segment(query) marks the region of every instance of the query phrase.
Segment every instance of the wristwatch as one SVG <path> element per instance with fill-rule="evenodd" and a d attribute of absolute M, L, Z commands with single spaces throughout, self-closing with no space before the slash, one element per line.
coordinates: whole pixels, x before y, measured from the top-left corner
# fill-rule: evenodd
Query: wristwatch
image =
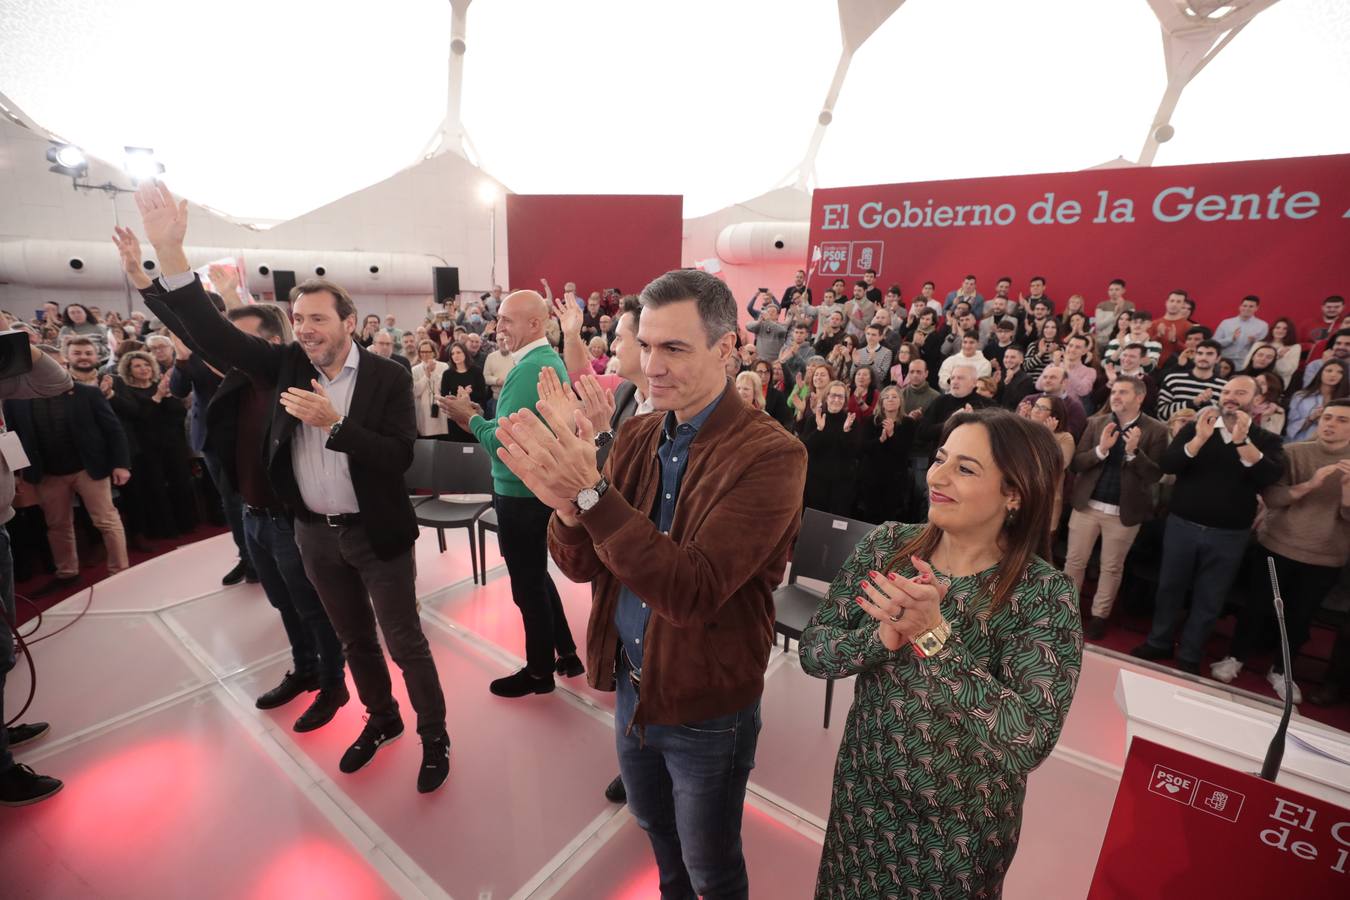
<path fill-rule="evenodd" d="M 951 628 L 947 620 L 943 619 L 931 629 L 915 637 L 912 641 L 915 650 L 921 657 L 929 658 L 940 652 L 944 647 L 951 634 Z"/>
<path fill-rule="evenodd" d="M 595 434 L 594 439 L 594 445 L 597 450 L 602 449 L 611 443 L 614 437 L 612 430 L 606 430 Z"/>
<path fill-rule="evenodd" d="M 601 476 L 597 483 L 592 487 L 584 489 L 578 493 L 573 502 L 583 514 L 593 508 L 608 489 L 610 484 L 605 477 Z"/>
<path fill-rule="evenodd" d="M 331 425 L 328 431 L 328 435 L 329 439 L 335 438 L 344 423 L 345 423 L 345 416 L 338 419 L 339 420 Z"/>

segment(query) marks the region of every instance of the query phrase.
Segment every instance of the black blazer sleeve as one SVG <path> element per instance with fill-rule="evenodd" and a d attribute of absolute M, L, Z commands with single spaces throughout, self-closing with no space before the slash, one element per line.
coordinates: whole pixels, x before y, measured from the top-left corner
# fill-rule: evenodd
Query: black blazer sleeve
<path fill-rule="evenodd" d="M 162 295 L 164 304 L 177 318 L 195 344 L 182 335 L 185 343 L 197 353 L 199 347 L 204 357 L 223 371 L 233 367 L 271 384 L 278 383 L 282 364 L 290 348 L 245 333 L 237 328 L 218 311 L 209 299 L 198 277 L 191 284 Z"/>

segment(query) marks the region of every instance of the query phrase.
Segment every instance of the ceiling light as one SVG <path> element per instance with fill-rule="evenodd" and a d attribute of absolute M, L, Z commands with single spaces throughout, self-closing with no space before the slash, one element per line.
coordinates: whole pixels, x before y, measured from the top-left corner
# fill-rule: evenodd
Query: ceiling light
<path fill-rule="evenodd" d="M 136 182 L 146 181 L 154 179 L 165 170 L 163 164 L 156 161 L 153 149 L 128 146 L 124 147 L 125 153 L 123 168 L 132 178 Z"/>
<path fill-rule="evenodd" d="M 53 164 L 49 170 L 59 174 L 80 177 L 88 171 L 88 164 L 84 153 L 79 147 L 68 144 L 57 143 L 47 149 L 46 159 Z"/>
<path fill-rule="evenodd" d="M 497 200 L 499 195 L 497 186 L 494 183 L 485 181 L 480 184 L 477 191 L 480 201 L 487 205 L 494 204 Z"/>

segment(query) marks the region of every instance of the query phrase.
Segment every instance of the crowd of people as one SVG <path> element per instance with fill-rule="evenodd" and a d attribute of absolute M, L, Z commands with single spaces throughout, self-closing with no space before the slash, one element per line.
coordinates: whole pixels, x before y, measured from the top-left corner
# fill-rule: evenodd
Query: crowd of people
<path fill-rule="evenodd" d="M 106 541 L 109 569 L 125 567 L 127 536 L 167 537 L 195 526 L 191 460 L 200 455 L 237 538 L 240 561 L 224 580 L 258 579 L 290 642 L 295 667 L 255 702 L 268 710 L 315 692 L 293 729 L 323 728 L 348 701 L 347 669 L 369 717 L 338 766 L 354 773 L 405 730 L 383 648 L 402 671 L 423 745 L 417 790 L 434 792 L 450 774 L 445 694 L 418 615 L 412 547 L 419 530 L 403 479 L 418 437 L 482 444 L 490 454 L 500 544 L 527 641 L 525 666 L 488 686 L 505 699 L 550 692 L 562 676 L 615 692 L 619 774 L 605 794 L 628 803 L 653 844 L 664 895 L 746 896 L 748 884 L 738 827 L 759 731 L 765 664 L 773 638 L 773 589 L 781 582 L 804 506 L 877 524 L 845 564 L 801 639 L 802 668 L 818 678 L 860 677 L 836 776 L 817 896 L 905 884 L 995 895 L 1015 851 L 1027 775 L 1053 748 L 1076 688 L 1083 637 L 1106 634 L 1128 556 L 1152 545 L 1157 575 L 1152 629 L 1134 654 L 1197 672 L 1246 555 L 1272 556 L 1283 584 L 1295 652 L 1350 557 L 1350 326 L 1341 297 L 1328 297 L 1314 322 L 1262 321 L 1254 295 L 1213 330 L 1194 322 L 1195 300 L 1174 290 L 1157 320 L 1135 306 L 1118 278 L 1091 309 L 1080 294 L 1056 305 L 1039 275 L 1014 300 L 1009 277 L 985 298 L 974 275 L 943 296 L 930 281 L 908 302 L 897 284 L 882 293 L 874 272 L 813 294 L 803 270 L 780 297 L 761 289 L 747 302 L 745 328 L 726 284 L 704 272 L 672 271 L 631 297 L 613 289 L 582 296 L 574 284 L 428 303 L 423 322 L 359 313 L 341 286 L 318 278 L 298 285 L 283 308 L 242 296 L 230 270 L 212 271 L 210 295 L 183 254 L 187 207 L 151 182 L 136 197 L 163 274 L 150 280 L 134 232 L 116 230 L 123 266 L 152 315 L 50 305 L 26 328 L 34 343 L 34 374 L 6 387 L 5 413 L 33 463 L 21 474 L 37 491 L 60 584 L 78 570 L 69 512 L 76 492 Z M 1230 650 L 1209 672 L 1226 682 L 1272 643 L 1267 594 L 1243 606 Z M 14 762 L 0 743 L 0 802 L 36 802 L 61 784 Z M 570 579 L 591 584 L 593 609 L 580 650 L 548 570 L 550 557 Z M 1350 626 L 1317 698 L 1332 703 L 1350 686 Z M 859 751 L 874 745 L 894 779 L 873 779 Z M 1090 613 L 1078 605 L 1095 554 L 1099 561 Z M 929 848 L 951 838 L 970 850 L 957 860 Z M 20 725 L 5 734 L 12 745 L 40 733 Z M 925 801 L 949 812 L 940 823 L 920 813 Z M 1051 546 L 1063 537 L 1062 573 Z"/>

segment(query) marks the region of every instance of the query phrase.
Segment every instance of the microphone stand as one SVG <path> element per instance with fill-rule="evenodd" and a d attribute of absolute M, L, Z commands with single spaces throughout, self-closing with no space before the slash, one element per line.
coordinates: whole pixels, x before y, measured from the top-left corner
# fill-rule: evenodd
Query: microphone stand
<path fill-rule="evenodd" d="M 1273 557 L 1267 556 L 1269 576 L 1273 594 L 1273 603 L 1279 630 L 1283 665 L 1284 703 L 1282 717 L 1266 753 L 1260 774 L 1260 779 L 1275 782 L 1283 757 L 1287 733 L 1293 706 L 1293 685 L 1290 649 L 1284 614 L 1284 606 L 1279 586 Z"/>

